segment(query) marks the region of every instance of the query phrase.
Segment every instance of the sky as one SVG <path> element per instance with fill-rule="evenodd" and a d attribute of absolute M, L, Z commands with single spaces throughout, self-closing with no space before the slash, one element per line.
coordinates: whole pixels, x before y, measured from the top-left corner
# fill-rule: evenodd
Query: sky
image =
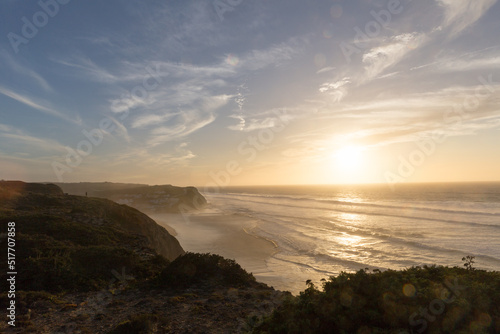
<path fill-rule="evenodd" d="M 392 188 L 403 182 L 500 181 L 500 19 L 500 6 L 496 0 L 270 0 L 147 1 L 125 0 L 50 0 L 34 1 L 0 0 L 0 178 L 39 182 L 66 182 L 101 181 L 199 186 L 207 189 L 230 185 L 385 183 Z"/>

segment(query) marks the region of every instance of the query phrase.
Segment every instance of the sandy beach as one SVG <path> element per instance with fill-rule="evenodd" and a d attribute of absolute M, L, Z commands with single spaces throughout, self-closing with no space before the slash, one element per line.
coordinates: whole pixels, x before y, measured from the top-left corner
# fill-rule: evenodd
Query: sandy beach
<path fill-rule="evenodd" d="M 203 253 L 212 253 L 221 255 L 227 258 L 236 260 L 243 268 L 254 275 L 256 279 L 271 285 L 280 285 L 281 278 L 269 271 L 267 263 L 278 249 L 272 241 L 252 235 L 250 231 L 255 227 L 255 220 L 237 215 L 225 215 L 211 212 L 190 215 L 186 217 L 180 214 L 149 214 L 153 219 L 178 239 L 185 251 Z"/>

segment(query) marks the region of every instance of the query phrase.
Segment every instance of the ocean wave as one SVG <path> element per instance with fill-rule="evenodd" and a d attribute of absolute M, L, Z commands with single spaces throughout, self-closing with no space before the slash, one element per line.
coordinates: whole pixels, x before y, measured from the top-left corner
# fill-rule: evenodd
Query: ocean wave
<path fill-rule="evenodd" d="M 305 205 L 295 205 L 283 203 L 272 203 L 261 201 L 254 201 L 232 197 L 229 200 L 264 205 L 278 206 L 301 209 L 310 209 L 327 210 L 331 212 L 337 212 L 351 214 L 356 214 L 370 216 L 380 216 L 418 220 L 439 222 L 449 224 L 462 224 L 472 226 L 480 226 L 498 229 L 500 229 L 500 224 L 481 223 L 468 221 L 447 219 L 443 219 L 428 217 L 417 216 L 412 212 L 413 215 L 407 214 L 399 214 L 387 212 L 361 211 L 361 210 L 351 209 L 347 210 L 339 208 L 327 207 L 318 207 L 320 206 L 313 207 Z M 462 216 L 467 213 L 469 215 L 477 215 L 498 218 L 500 222 L 500 214 L 481 213 L 473 212 L 466 212 L 443 210 L 436 210 L 418 209 L 423 212 L 426 211 L 439 212 L 457 216 L 457 215 Z M 257 213 L 256 211 L 248 208 L 237 207 L 238 208 L 233 208 L 233 212 L 250 215 Z M 395 209 L 399 207 L 392 206 L 385 206 L 374 204 L 369 207 L 386 208 Z M 398 209 L 402 211 L 408 210 L 408 208 L 400 207 Z"/>
<path fill-rule="evenodd" d="M 277 195 L 253 194 L 239 193 L 227 193 L 228 197 L 234 200 L 238 200 L 247 201 L 247 199 L 238 199 L 238 197 L 262 198 L 262 201 L 252 201 L 256 203 L 269 203 L 269 199 L 294 201 L 302 205 L 281 203 L 279 205 L 295 207 L 303 207 L 307 208 L 311 206 L 302 203 L 309 202 L 323 204 L 329 204 L 345 206 L 366 207 L 384 209 L 407 210 L 415 210 L 429 212 L 443 213 L 455 215 L 480 215 L 500 218 L 500 212 L 491 212 L 479 211 L 480 208 L 476 207 L 476 209 L 471 211 L 457 210 L 452 210 L 444 208 L 438 208 L 427 206 L 414 206 L 408 207 L 408 203 L 397 205 L 390 205 L 365 202 L 351 201 L 346 201 L 327 199 L 323 199 L 304 197 Z M 222 197 L 227 194 L 219 194 L 217 195 L 210 195 L 216 197 Z M 496 204 L 495 209 L 500 206 Z M 330 207 L 321 207 L 327 209 Z"/>

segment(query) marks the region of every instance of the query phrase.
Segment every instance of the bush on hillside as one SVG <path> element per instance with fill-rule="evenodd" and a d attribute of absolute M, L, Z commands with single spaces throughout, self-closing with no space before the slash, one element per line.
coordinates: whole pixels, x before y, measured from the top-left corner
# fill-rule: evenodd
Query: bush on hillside
<path fill-rule="evenodd" d="M 176 259 L 167 266 L 158 277 L 157 283 L 162 286 L 176 288 L 185 288 L 193 285 L 206 284 L 214 285 L 221 284 L 225 286 L 243 286 L 255 281 L 254 277 L 243 269 L 234 260 L 226 259 L 219 255 L 213 254 L 186 253 Z"/>
<path fill-rule="evenodd" d="M 121 276 L 123 270 L 135 279 L 147 279 L 155 277 L 170 263 L 160 255 L 143 258 L 132 250 L 117 246 L 106 246 L 102 245 L 88 246 L 79 246 L 67 241 L 59 241 L 45 235 L 24 235 L 20 234 L 16 241 L 16 248 L 20 251 L 17 258 L 18 275 L 17 279 L 19 287 L 26 291 L 47 291 L 51 292 L 86 291 L 104 288 L 108 287 L 112 282 L 118 282 L 115 271 Z M 5 244 L 1 241 L 0 246 Z"/>
<path fill-rule="evenodd" d="M 324 282 L 322 292 L 312 284 L 308 281 L 308 288 L 296 297 L 291 297 L 279 308 L 257 329 L 256 333 L 443 333 L 500 333 L 500 273 L 447 267 L 425 266 L 424 268 L 416 267 L 401 271 L 391 270 L 370 274 L 363 270 L 353 273 L 343 273 Z"/>

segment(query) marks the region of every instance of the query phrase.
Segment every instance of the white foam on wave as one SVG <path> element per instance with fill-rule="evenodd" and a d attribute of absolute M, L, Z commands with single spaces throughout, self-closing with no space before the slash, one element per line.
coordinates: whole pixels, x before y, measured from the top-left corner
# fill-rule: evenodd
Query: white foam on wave
<path fill-rule="evenodd" d="M 424 200 L 426 188 L 419 188 L 399 199 L 397 194 L 392 196 L 386 192 L 378 199 L 373 188 L 363 197 L 363 190 L 343 191 L 323 189 L 312 188 L 309 195 L 306 188 L 277 189 L 274 194 L 272 188 L 253 188 L 233 190 L 216 194 L 205 194 L 211 205 L 223 213 L 254 219 L 255 225 L 246 232 L 274 241 L 278 251 L 268 262 L 269 272 L 285 276 L 284 281 L 292 282 L 297 273 L 318 277 L 331 273 L 358 270 L 362 268 L 400 269 L 416 265 L 430 264 L 447 265 L 461 265 L 461 258 L 466 255 L 475 255 L 477 267 L 492 270 L 500 270 L 500 247 L 497 242 L 500 238 L 500 185 L 486 190 L 488 200 L 479 200 L 481 187 L 475 185 L 474 192 L 465 187 L 456 187 L 448 192 L 442 189 L 433 189 L 429 201 Z M 457 189 L 462 189 L 463 193 L 457 193 Z"/>

